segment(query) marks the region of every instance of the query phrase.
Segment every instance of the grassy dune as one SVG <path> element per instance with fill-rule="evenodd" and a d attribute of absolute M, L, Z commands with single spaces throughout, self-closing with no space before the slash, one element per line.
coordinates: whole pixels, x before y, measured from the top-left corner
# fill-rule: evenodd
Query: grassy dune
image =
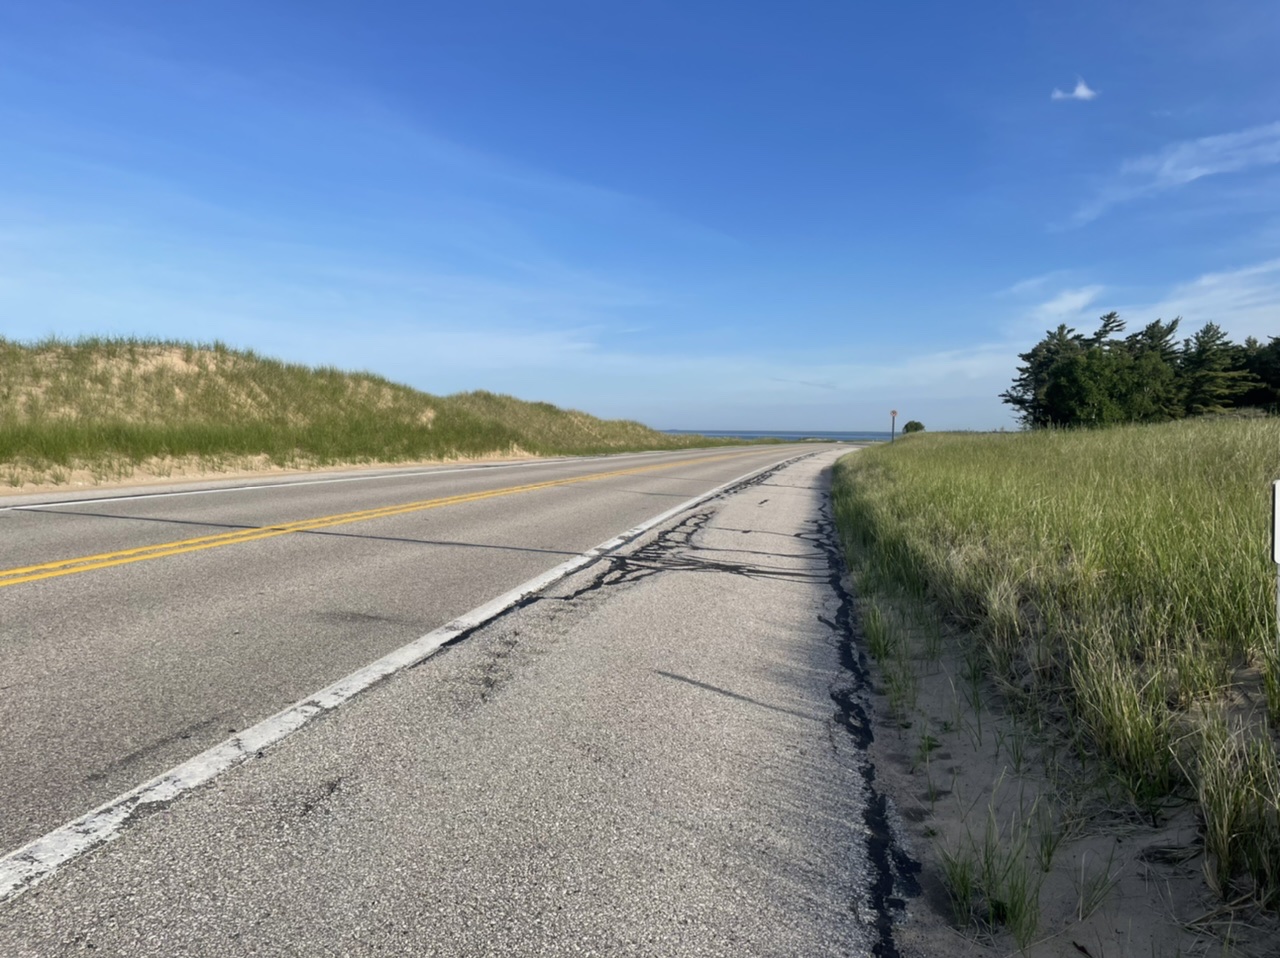
<path fill-rule="evenodd" d="M 11 484 L 64 481 L 75 470 L 87 471 L 95 480 L 126 478 L 140 467 L 161 474 L 175 463 L 213 469 L 259 464 L 290 466 L 409 461 L 510 454 L 587 454 L 719 444 L 706 438 L 670 436 L 629 421 L 604 421 L 583 413 L 483 392 L 436 397 L 370 374 L 289 364 L 223 346 L 131 339 L 91 339 L 23 344 L 0 339 L 0 480 Z"/>
<path fill-rule="evenodd" d="M 1057 733 L 1110 771 L 1136 809 L 1153 820 L 1183 799 L 1199 806 L 1209 884 L 1224 897 L 1280 906 L 1280 768 L 1277 757 L 1280 705 L 1274 565 L 1270 556 L 1270 481 L 1280 477 L 1280 419 L 1201 420 L 1096 431 L 1051 431 L 1003 435 L 923 435 L 844 458 L 837 467 L 835 498 L 841 535 L 867 590 L 892 589 L 936 607 L 972 641 L 983 669 L 1014 708 L 1049 717 Z"/>

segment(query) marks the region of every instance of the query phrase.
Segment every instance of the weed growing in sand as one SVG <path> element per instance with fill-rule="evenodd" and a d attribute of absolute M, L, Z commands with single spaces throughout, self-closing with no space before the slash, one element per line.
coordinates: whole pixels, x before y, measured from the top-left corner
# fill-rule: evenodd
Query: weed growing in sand
<path fill-rule="evenodd" d="M 1081 853 L 1078 875 L 1073 871 L 1073 879 L 1077 895 L 1076 915 L 1079 921 L 1084 921 L 1092 915 L 1115 887 L 1120 877 L 1119 870 L 1114 869 L 1115 859 L 1115 850 L 1114 845 L 1106 861 L 1094 863 L 1091 868 L 1088 864 L 1088 852 Z"/>
<path fill-rule="evenodd" d="M 861 625 L 868 650 L 880 666 L 891 711 L 900 722 L 908 725 L 917 700 L 919 682 L 912 661 L 913 653 L 912 628 L 906 617 L 892 603 L 884 604 L 875 600 L 863 601 L 861 609 Z"/>
<path fill-rule="evenodd" d="M 866 603 L 862 609 L 861 623 L 868 650 L 875 660 L 884 661 L 894 653 L 897 643 L 897 635 L 890 622 L 877 603 Z"/>
<path fill-rule="evenodd" d="M 1060 819 L 1056 819 L 1048 805 L 1040 805 L 1035 816 L 1036 834 L 1035 852 L 1038 864 L 1042 872 L 1048 873 L 1051 869 L 1057 853 L 1067 835 L 1067 829 Z"/>
<path fill-rule="evenodd" d="M 988 810 L 982 835 L 976 839 L 971 833 L 955 847 L 941 848 L 939 852 L 944 878 L 958 924 L 990 930 L 1006 926 L 1020 947 L 1025 948 L 1034 936 L 1039 924 L 1039 899 L 1041 876 L 1029 867 L 1027 850 L 1031 829 L 1026 818 L 1014 817 L 1004 829 L 998 824 L 994 808 Z"/>
<path fill-rule="evenodd" d="M 917 602 L 916 607 L 917 625 L 923 636 L 921 653 L 925 661 L 932 664 L 939 662 L 942 653 L 943 637 L 943 626 L 936 612 L 923 602 Z"/>
<path fill-rule="evenodd" d="M 910 717 L 916 706 L 919 685 L 915 670 L 908 658 L 902 655 L 897 655 L 882 663 L 884 678 L 891 711 L 906 728 L 910 726 Z"/>
<path fill-rule="evenodd" d="M 941 741 L 928 732 L 927 726 L 921 733 L 911 768 L 913 772 L 920 767 L 928 765 L 931 753 L 941 747 Z"/>

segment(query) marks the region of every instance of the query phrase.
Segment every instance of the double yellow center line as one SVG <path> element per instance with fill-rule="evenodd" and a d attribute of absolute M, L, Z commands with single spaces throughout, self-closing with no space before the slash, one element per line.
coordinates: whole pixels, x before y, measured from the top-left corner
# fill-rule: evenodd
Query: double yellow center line
<path fill-rule="evenodd" d="M 262 527 L 254 527 L 218 534 L 14 568 L 0 571 L 0 588 L 25 583 L 286 535 L 294 533 L 316 531 L 357 522 L 397 516 L 415 512 L 563 486 L 692 465 L 698 465 L 752 454 L 739 452 L 670 463 L 663 463 L 425 500 L 339 514 Z"/>

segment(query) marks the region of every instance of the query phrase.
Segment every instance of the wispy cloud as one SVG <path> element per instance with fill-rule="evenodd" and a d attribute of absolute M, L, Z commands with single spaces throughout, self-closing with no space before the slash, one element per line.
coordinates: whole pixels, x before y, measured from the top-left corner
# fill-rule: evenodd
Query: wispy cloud
<path fill-rule="evenodd" d="M 1061 281 L 1067 276 L 1069 271 L 1063 270 L 1054 270 L 1049 272 L 1030 277 L 1017 282 L 996 292 L 996 296 L 1002 298 L 1017 298 L 1039 293 L 1055 281 Z"/>
<path fill-rule="evenodd" d="M 1083 287 L 1063 290 L 1048 300 L 1039 304 L 1032 309 L 1029 318 L 1042 327 L 1055 327 L 1060 324 L 1077 325 L 1086 317 L 1086 312 L 1098 299 L 1105 288 L 1100 285 L 1090 285 Z"/>
<path fill-rule="evenodd" d="M 645 288 L 613 280 L 607 275 L 548 264 L 531 273 L 484 274 L 325 246 L 245 239 L 236 251 L 166 232 L 162 246 L 152 234 L 79 221 L 0 229 L 0 315 L 12 317 L 4 333 L 19 339 L 106 332 L 161 336 L 206 334 L 310 362 L 342 362 L 342 353 L 320 355 L 321 341 L 359 323 L 362 337 L 384 325 L 400 337 L 410 328 L 435 336 L 435 347 L 412 354 L 414 363 L 427 374 L 447 374 L 460 357 L 472 356 L 474 366 L 547 365 L 563 354 L 576 353 L 609 336 L 616 318 L 653 304 Z M 493 341 L 489 349 L 476 348 L 486 335 Z"/>
<path fill-rule="evenodd" d="M 1215 135 L 1171 144 L 1159 151 L 1123 162 L 1118 174 L 1093 202 L 1078 211 L 1074 219 L 1079 224 L 1094 220 L 1111 207 L 1124 202 L 1173 190 L 1209 176 L 1247 171 L 1280 163 L 1280 121 L 1231 133 Z"/>
<path fill-rule="evenodd" d="M 1232 133 L 1205 137 L 1172 145 L 1157 153 L 1126 162 L 1122 168 L 1122 175 L 1144 177 L 1152 189 L 1167 189 L 1187 184 L 1203 177 L 1221 173 L 1236 172 L 1253 167 L 1280 163 L 1280 121 Z"/>
<path fill-rule="evenodd" d="M 1051 94 L 1051 100 L 1058 101 L 1069 100 L 1090 101 L 1098 97 L 1098 92 L 1088 86 L 1082 78 L 1077 78 L 1077 82 L 1073 90 L 1067 93 L 1056 87 Z"/>
<path fill-rule="evenodd" d="M 787 384 L 804 386 L 821 389 L 830 390 L 839 390 L 838 386 L 831 382 L 821 382 L 799 379 L 791 379 L 774 376 L 769 377 L 770 381 Z"/>
<path fill-rule="evenodd" d="M 1218 323 L 1235 342 L 1252 335 L 1264 341 L 1280 333 L 1280 258 L 1236 269 L 1207 273 L 1191 281 L 1176 286 L 1154 303 L 1116 307 L 1132 328 L 1159 318 L 1168 320 L 1180 315 L 1184 320 L 1184 332 L 1190 334 L 1208 322 Z"/>
<path fill-rule="evenodd" d="M 1218 323 L 1235 342 L 1252 336 L 1265 340 L 1280 333 L 1280 258 L 1247 266 L 1203 274 L 1191 280 L 1176 284 L 1151 298 L 1122 300 L 1108 293 L 1107 286 L 1095 285 L 1064 289 L 1039 302 L 1028 301 L 1009 328 L 1011 338 L 1017 340 L 1062 323 L 1085 332 L 1093 330 L 1101 313 L 1115 309 L 1131 331 L 1157 319 L 1169 320 L 1179 316 L 1184 320 L 1183 332 L 1190 334 L 1208 322 Z"/>

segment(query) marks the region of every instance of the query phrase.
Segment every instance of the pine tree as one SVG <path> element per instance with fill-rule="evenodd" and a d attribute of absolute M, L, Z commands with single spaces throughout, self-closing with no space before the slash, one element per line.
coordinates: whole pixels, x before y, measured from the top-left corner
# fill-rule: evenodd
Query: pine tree
<path fill-rule="evenodd" d="M 1123 331 L 1126 326 L 1115 310 L 1100 317 L 1100 326 L 1093 336 L 1088 338 L 1086 342 L 1088 346 L 1103 347 L 1110 341 L 1113 335 Z"/>
<path fill-rule="evenodd" d="M 1143 422 L 1160 422 L 1182 417 L 1184 413 L 1184 399 L 1179 380 L 1179 355 L 1175 336 L 1182 318 L 1178 317 L 1167 324 L 1158 319 L 1125 339 L 1124 346 L 1132 360 L 1123 403 L 1129 420 Z"/>
<path fill-rule="evenodd" d="M 1128 419 L 1122 401 L 1129 357 L 1121 350 L 1111 350 L 1096 344 L 1078 354 L 1068 357 L 1055 366 L 1045 397 L 1049 417 L 1053 424 L 1064 426 L 1098 426 L 1119 423 Z"/>
<path fill-rule="evenodd" d="M 1273 337 L 1266 346 L 1250 336 L 1236 354 L 1236 361 L 1233 368 L 1246 374 L 1252 383 L 1235 401 L 1238 406 L 1259 408 L 1273 413 L 1280 412 L 1280 337 Z"/>
<path fill-rule="evenodd" d="M 1084 337 L 1062 323 L 1056 330 L 1047 332 L 1046 337 L 1026 353 L 1018 357 L 1023 362 L 1011 388 L 999 396 L 1003 402 L 1014 407 L 1022 424 L 1030 428 L 1039 428 L 1056 424 L 1045 395 L 1052 382 L 1055 367 L 1065 360 L 1080 353 L 1084 347 Z"/>
<path fill-rule="evenodd" d="M 1247 373 L 1234 368 L 1234 348 L 1220 327 L 1213 323 L 1208 323 L 1192 337 L 1184 341 L 1180 365 L 1181 380 L 1185 393 L 1184 408 L 1187 415 L 1217 414 L 1227 411 L 1233 404 L 1233 400 L 1248 390 L 1251 380 Z"/>
<path fill-rule="evenodd" d="M 1210 322 L 1180 345 L 1175 341 L 1181 317 L 1166 323 L 1160 319 L 1121 340 L 1124 324 L 1115 311 L 1101 316 L 1097 331 L 1087 337 L 1064 325 L 1050 332 L 1029 351 L 1018 356 L 1022 362 L 1011 388 L 1000 395 L 1003 402 L 1014 407 L 1022 424 L 1030 428 L 1057 426 L 1098 426 L 1121 422 L 1162 422 L 1188 415 L 1216 414 L 1247 405 L 1280 411 L 1280 337 L 1273 337 L 1265 347 L 1252 337 L 1242 346 L 1231 343 L 1220 327 Z"/>

